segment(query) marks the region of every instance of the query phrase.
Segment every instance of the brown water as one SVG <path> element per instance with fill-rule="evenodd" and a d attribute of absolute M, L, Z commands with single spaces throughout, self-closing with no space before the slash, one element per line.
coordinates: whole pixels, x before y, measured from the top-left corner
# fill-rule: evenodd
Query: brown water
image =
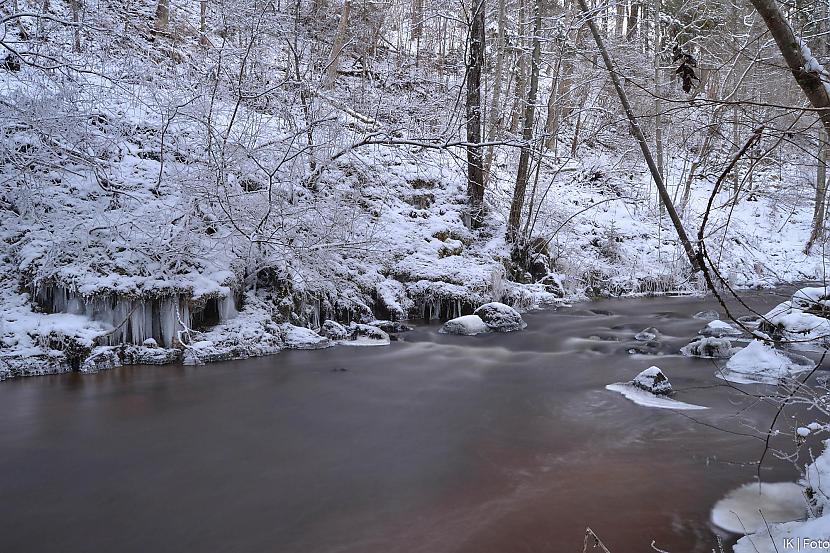
<path fill-rule="evenodd" d="M 767 426 L 772 408 L 753 408 L 735 417 L 751 400 L 715 379 L 713 363 L 672 355 L 705 323 L 690 316 L 716 304 L 702 297 L 612 300 L 526 314 L 528 329 L 521 333 L 467 337 L 437 335 L 437 326 L 422 326 L 388 348 L 337 348 L 197 367 L 133 367 L 90 375 L 75 374 L 14 380 L 0 386 L 0 552 L 123 552 L 444 553 L 581 552 L 585 526 L 593 527 L 613 553 L 651 551 L 650 543 L 675 552 L 709 552 L 716 543 L 708 522 L 709 509 L 726 491 L 753 478 L 762 442 L 715 430 L 672 411 L 641 407 L 604 388 L 605 384 L 627 380 L 651 364 L 659 364 L 669 376 L 681 400 L 712 407 L 685 413 L 706 424 L 747 432 L 745 425 Z M 627 354 L 635 332 L 654 325 L 665 334 L 657 356 Z M 762 472 L 766 480 L 792 480 L 797 471 L 774 461 Z M 752 296 L 754 305 L 772 306 L 781 299 L 769 293 Z"/>

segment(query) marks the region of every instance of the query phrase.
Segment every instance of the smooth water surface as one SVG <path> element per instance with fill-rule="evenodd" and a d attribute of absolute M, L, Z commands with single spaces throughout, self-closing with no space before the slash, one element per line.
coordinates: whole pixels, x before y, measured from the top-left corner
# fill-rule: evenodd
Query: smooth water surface
<path fill-rule="evenodd" d="M 768 425 L 773 408 L 758 403 L 715 377 L 712 361 L 687 359 L 675 354 L 706 323 L 690 315 L 718 305 L 710 298 L 663 298 L 602 301 L 525 314 L 529 328 L 519 333 L 465 337 L 437 335 L 438 325 L 421 326 L 390 346 L 284 352 L 272 357 L 194 367 L 129 367 L 91 375 L 72 374 L 13 380 L 0 385 L 0 552 L 119 552 L 444 553 L 581 552 L 585 526 L 590 526 L 614 553 L 652 551 L 650 544 L 675 552 L 709 552 L 716 544 L 708 520 L 710 507 L 730 489 L 753 479 L 763 442 L 713 428 L 723 427 L 745 435 Z M 627 380 L 654 363 L 666 371 L 682 401 L 708 406 L 710 410 L 682 412 L 641 407 L 604 388 L 605 384 Z M 652 354 L 630 354 L 634 333 L 654 325 L 665 335 Z M 766 481 L 793 480 L 796 469 L 773 460 L 761 471 Z M 760 309 L 782 300 L 775 292 L 753 293 L 750 302 Z"/>

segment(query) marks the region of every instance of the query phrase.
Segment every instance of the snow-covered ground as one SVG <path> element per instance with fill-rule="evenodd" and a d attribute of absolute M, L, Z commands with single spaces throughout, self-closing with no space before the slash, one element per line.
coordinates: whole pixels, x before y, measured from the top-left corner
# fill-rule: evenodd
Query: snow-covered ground
<path fill-rule="evenodd" d="M 71 33 L 58 22 L 47 23 L 53 42 L 40 45 L 78 69 L 50 72 L 24 65 L 20 71 L 0 69 L 0 273 L 0 378 L 138 362 L 183 360 L 197 362 L 273 353 L 292 345 L 285 323 L 320 331 L 326 320 L 367 323 L 375 319 L 455 318 L 493 300 L 523 310 L 596 296 L 704 290 L 701 280 L 690 273 L 669 221 L 655 200 L 656 190 L 622 126 L 605 126 L 571 150 L 567 146 L 545 153 L 531 198 L 528 232 L 535 247 L 532 271 L 513 262 L 505 225 L 515 172 L 515 148 L 497 150 L 486 196 L 488 211 L 483 229 L 471 230 L 464 224 L 467 206 L 463 148 L 419 147 L 421 129 L 445 127 L 462 78 L 434 82 L 429 70 L 406 62 L 382 61 L 391 83 L 414 81 L 425 99 L 413 102 L 411 93 L 352 75 L 341 76 L 332 90 L 316 92 L 311 105 L 320 122 L 313 150 L 302 131 L 306 117 L 291 86 L 266 88 L 269 94 L 252 101 L 237 95 L 236 77 L 245 49 L 202 50 L 192 32 L 165 46 L 146 26 L 153 2 L 136 2 L 134 31 L 123 36 L 121 14 L 85 5 L 95 24 L 85 28 L 83 53 L 70 53 Z M 812 211 L 809 187 L 814 170 L 807 154 L 795 149 L 778 152 L 775 165 L 758 165 L 752 190 L 723 189 L 715 199 L 706 243 L 723 276 L 736 286 L 763 286 L 823 277 L 823 243 L 804 255 Z M 688 235 L 695 236 L 718 167 L 689 180 L 690 146 L 667 148 L 666 181 L 681 207 Z M 288 74 L 281 57 L 257 51 L 262 73 Z M 57 17 L 70 18 L 69 3 L 56 0 L 50 5 Z M 413 144 L 365 143 L 375 133 Z M 297 29 L 300 41 L 314 42 L 314 30 Z M 686 181 L 692 182 L 688 202 L 681 202 Z M 246 85 L 265 86 L 252 75 Z M 562 135 L 577 131 L 567 122 Z M 94 353 L 100 362 L 83 364 Z"/>

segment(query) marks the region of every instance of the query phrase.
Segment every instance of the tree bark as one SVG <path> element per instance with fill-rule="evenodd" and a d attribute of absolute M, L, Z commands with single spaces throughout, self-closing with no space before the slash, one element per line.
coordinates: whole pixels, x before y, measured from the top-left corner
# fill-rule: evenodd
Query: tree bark
<path fill-rule="evenodd" d="M 481 147 L 482 127 L 481 92 L 481 76 L 484 64 L 485 46 L 485 0 L 473 0 L 472 19 L 469 34 L 469 56 L 467 72 L 467 86 L 466 95 L 467 167 L 468 174 L 467 191 L 470 204 L 470 228 L 479 228 L 483 222 L 484 188 L 484 172 Z"/>
<path fill-rule="evenodd" d="M 524 116 L 522 137 L 524 142 L 521 147 L 515 188 L 508 220 L 507 239 L 514 242 L 518 239 L 518 231 L 525 199 L 525 195 L 529 172 L 529 162 L 535 113 L 535 106 L 537 99 L 541 52 L 540 36 L 541 32 L 541 13 L 540 2 L 533 2 L 534 16 L 533 49 L 531 60 L 531 74 L 530 85 L 524 109 Z"/>

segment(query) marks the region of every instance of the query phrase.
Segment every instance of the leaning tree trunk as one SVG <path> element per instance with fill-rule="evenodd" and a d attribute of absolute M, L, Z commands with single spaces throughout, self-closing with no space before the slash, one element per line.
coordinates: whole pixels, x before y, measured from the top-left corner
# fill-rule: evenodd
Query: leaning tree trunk
<path fill-rule="evenodd" d="M 323 82 L 323 88 L 328 89 L 332 88 L 336 79 L 339 66 L 339 57 L 345 43 L 348 20 L 351 7 L 351 0 L 345 0 L 340 19 L 327 64 L 325 76 Z"/>
<path fill-rule="evenodd" d="M 484 179 L 484 172 L 481 147 L 482 129 L 481 88 L 481 76 L 484 64 L 485 40 L 485 0 L 473 0 L 474 6 L 469 34 L 469 56 L 467 74 L 466 105 L 467 130 L 467 164 L 468 178 L 467 189 L 470 206 L 470 228 L 479 228 L 483 221 Z"/>
<path fill-rule="evenodd" d="M 541 52 L 540 36 L 541 32 L 541 13 L 540 2 L 534 2 L 534 21 L 533 48 L 531 62 L 531 74 L 530 85 L 524 109 L 523 131 L 522 136 L 523 142 L 521 147 L 515 188 L 510 210 L 508 222 L 507 237 L 509 241 L 516 241 L 522 212 L 524 205 L 526 189 L 529 172 L 530 144 L 533 134 L 533 128 L 535 113 L 535 106 L 537 98 Z"/>
<path fill-rule="evenodd" d="M 631 131 L 638 143 L 657 187 L 660 197 L 673 224 L 693 270 L 697 273 L 701 268 L 696 253 L 687 235 L 666 188 L 662 177 L 651 152 L 650 148 L 637 119 L 631 107 L 626 93 L 622 86 L 616 69 L 605 46 L 604 42 L 594 22 L 593 17 L 587 5 L 585 0 L 578 0 L 581 9 L 587 18 L 587 23 L 600 52 L 630 125 Z"/>

